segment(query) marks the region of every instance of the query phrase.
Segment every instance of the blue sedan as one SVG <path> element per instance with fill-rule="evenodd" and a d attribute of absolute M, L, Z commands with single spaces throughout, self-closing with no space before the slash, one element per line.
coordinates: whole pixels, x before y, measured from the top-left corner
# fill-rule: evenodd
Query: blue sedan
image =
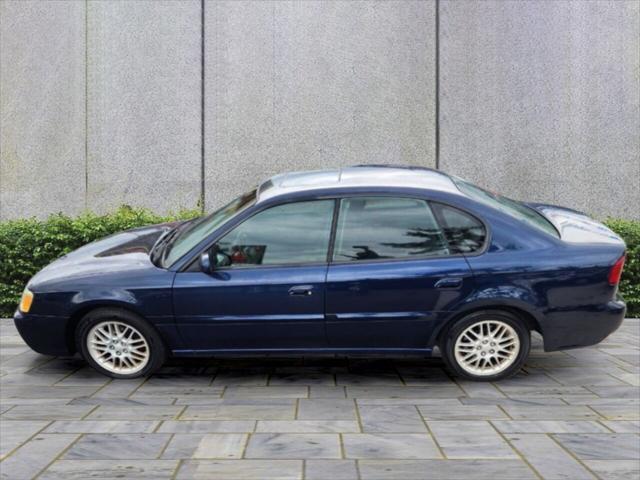
<path fill-rule="evenodd" d="M 170 356 L 207 356 L 242 353 L 333 354 L 431 354 L 436 346 L 453 374 L 473 380 L 497 380 L 517 373 L 529 355 L 531 330 L 542 334 L 546 352 L 595 344 L 617 329 L 625 316 L 625 305 L 616 292 L 625 259 L 625 244 L 611 229 L 579 212 L 555 206 L 517 202 L 436 170 L 414 167 L 358 166 L 341 169 L 285 174 L 274 177 L 209 215 L 179 224 L 166 224 L 122 232 L 87 245 L 53 262 L 30 280 L 14 318 L 20 334 L 34 351 L 52 355 L 81 354 L 96 370 L 118 379 L 150 375 Z"/>

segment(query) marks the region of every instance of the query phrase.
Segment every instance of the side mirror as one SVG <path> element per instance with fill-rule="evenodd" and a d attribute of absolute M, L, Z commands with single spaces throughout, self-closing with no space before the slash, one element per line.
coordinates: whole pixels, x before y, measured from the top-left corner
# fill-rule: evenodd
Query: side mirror
<path fill-rule="evenodd" d="M 211 255 L 210 250 L 206 250 L 201 254 L 199 263 L 200 267 L 203 272 L 208 274 L 212 273 L 214 269 L 214 265 L 211 261 Z"/>
<path fill-rule="evenodd" d="M 232 262 L 230 257 L 222 251 L 218 245 L 215 244 L 201 254 L 199 263 L 202 271 L 209 274 L 214 272 L 217 267 L 223 267 L 230 266 Z"/>

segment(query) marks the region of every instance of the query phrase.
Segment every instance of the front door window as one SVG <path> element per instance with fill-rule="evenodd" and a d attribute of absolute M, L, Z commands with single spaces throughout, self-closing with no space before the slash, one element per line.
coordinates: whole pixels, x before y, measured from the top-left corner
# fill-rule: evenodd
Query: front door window
<path fill-rule="evenodd" d="M 327 258 L 335 200 L 318 200 L 284 204 L 273 207 L 256 214 L 217 241 L 220 253 L 228 259 L 226 263 L 233 267 L 240 267 L 266 265 L 284 265 L 325 263 Z"/>

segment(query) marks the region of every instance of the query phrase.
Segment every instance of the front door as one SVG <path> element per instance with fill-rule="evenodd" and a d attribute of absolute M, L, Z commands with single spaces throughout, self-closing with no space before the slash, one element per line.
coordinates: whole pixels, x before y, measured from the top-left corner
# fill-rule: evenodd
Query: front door
<path fill-rule="evenodd" d="M 252 216 L 217 241 L 223 266 L 216 267 L 211 274 L 198 271 L 177 273 L 174 285 L 174 305 L 176 320 L 187 349 L 201 351 L 295 349 L 323 348 L 327 346 L 324 317 L 327 258 L 335 200 L 316 200 L 279 205 L 263 210 Z"/>
<path fill-rule="evenodd" d="M 339 349 L 425 349 L 438 317 L 445 315 L 473 290 L 472 273 L 461 251 L 451 243 L 460 243 L 460 229 L 443 227 L 436 219 L 436 215 L 428 202 L 420 199 L 385 197 L 356 197 L 343 199 L 340 206 L 332 262 L 328 270 L 326 298 L 327 330 L 330 346 Z M 449 220 L 467 229 L 466 238 L 468 249 L 471 241 L 475 241 L 475 248 L 482 248 L 483 232 L 473 231 L 477 238 L 470 239 L 469 226 L 460 225 L 460 221 L 470 221 L 476 229 L 483 226 L 461 212 L 456 218 L 457 209 L 451 209 Z"/>

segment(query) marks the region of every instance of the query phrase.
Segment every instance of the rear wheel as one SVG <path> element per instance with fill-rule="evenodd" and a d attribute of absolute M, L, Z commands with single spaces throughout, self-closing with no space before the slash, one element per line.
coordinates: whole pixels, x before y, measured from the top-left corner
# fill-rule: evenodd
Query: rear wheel
<path fill-rule="evenodd" d="M 450 329 L 444 339 L 442 350 L 444 361 L 452 371 L 463 378 L 480 381 L 492 381 L 510 377 L 519 371 L 527 358 L 530 348 L 530 332 L 521 319 L 511 313 L 499 311 L 484 311 L 473 313 L 457 321 Z"/>
<path fill-rule="evenodd" d="M 159 335 L 145 320 L 130 312 L 116 309 L 100 309 L 88 313 L 81 321 L 76 332 L 76 340 L 78 347 L 84 358 L 93 368 L 106 375 L 116 378 L 135 378 L 151 374 L 164 363 L 166 356 L 166 349 Z"/>

